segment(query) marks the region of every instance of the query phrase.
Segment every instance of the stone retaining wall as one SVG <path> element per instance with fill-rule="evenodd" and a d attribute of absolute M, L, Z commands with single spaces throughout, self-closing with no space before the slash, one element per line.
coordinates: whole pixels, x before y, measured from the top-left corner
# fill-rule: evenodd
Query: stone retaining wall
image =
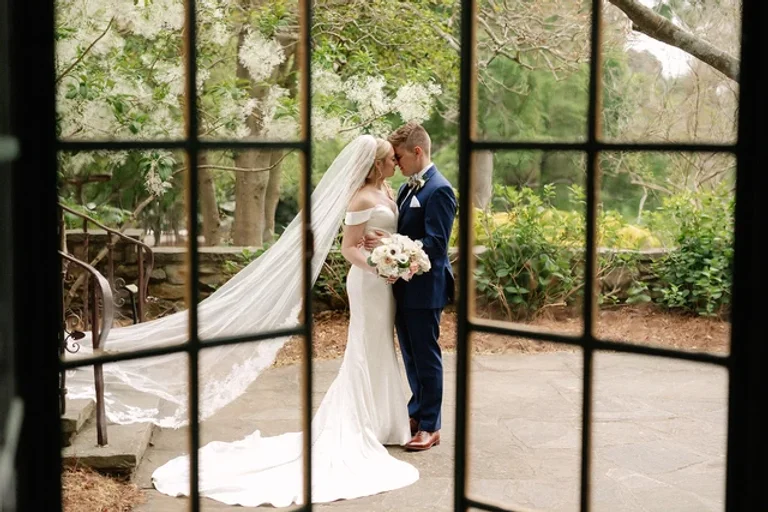
<path fill-rule="evenodd" d="M 186 247 L 164 247 L 153 247 L 155 262 L 150 278 L 149 293 L 150 297 L 172 302 L 178 307 L 184 307 L 185 289 L 188 277 L 186 265 Z M 221 246 L 217 247 L 200 247 L 199 293 L 202 299 L 206 297 L 230 278 L 232 270 L 232 263 L 243 264 L 243 254 L 245 250 L 254 251 L 253 247 L 240 247 Z M 115 277 L 121 277 L 128 283 L 136 282 L 138 275 L 135 250 L 129 247 L 129 244 L 121 240 L 115 245 Z M 652 282 L 653 276 L 649 270 L 651 263 L 666 254 L 667 250 L 654 250 L 636 251 L 599 249 L 600 254 L 630 254 L 637 263 L 641 273 L 640 278 Z M 603 290 L 616 290 L 619 297 L 625 294 L 632 282 L 632 277 L 627 270 L 615 269 L 601 278 L 601 286 Z M 69 250 L 78 257 L 84 257 L 83 244 L 84 238 L 82 231 L 72 230 L 67 232 L 67 239 Z M 106 243 L 106 236 L 104 232 L 94 231 L 89 234 L 89 254 L 92 258 Z M 327 309 L 332 306 L 316 300 L 316 309 Z M 96 267 L 107 276 L 105 259 Z M 129 236 L 136 238 L 141 236 L 140 230 L 128 231 Z M 457 254 L 453 249 L 451 260 L 455 261 Z M 478 247 L 475 252 L 481 252 L 484 248 Z"/>

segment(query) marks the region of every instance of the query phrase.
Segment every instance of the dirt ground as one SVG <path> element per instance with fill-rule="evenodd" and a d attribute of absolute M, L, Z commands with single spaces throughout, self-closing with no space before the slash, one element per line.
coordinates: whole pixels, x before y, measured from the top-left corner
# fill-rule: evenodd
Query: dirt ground
<path fill-rule="evenodd" d="M 129 512 L 146 499 L 143 492 L 135 485 L 121 479 L 105 476 L 84 467 L 65 467 L 62 474 L 62 496 L 64 512 Z"/>
<path fill-rule="evenodd" d="M 602 339 L 686 350 L 719 353 L 729 352 L 730 323 L 721 320 L 668 313 L 647 305 L 647 307 L 624 307 L 600 310 L 596 324 L 597 335 Z M 349 314 L 345 312 L 327 311 L 315 315 L 314 333 L 315 339 L 313 350 L 316 359 L 331 359 L 341 357 L 345 349 Z M 531 353 L 576 350 L 571 346 L 500 335 L 480 333 L 472 335 L 473 353 L 484 354 L 509 353 Z M 563 334 L 580 334 L 583 325 L 578 315 L 565 311 L 551 311 L 535 320 L 518 324 L 531 328 Z M 445 352 L 455 351 L 456 333 L 456 313 L 447 310 L 442 317 L 440 343 Z M 301 360 L 301 341 L 297 337 L 285 345 L 278 354 L 275 366 L 295 364 Z"/>

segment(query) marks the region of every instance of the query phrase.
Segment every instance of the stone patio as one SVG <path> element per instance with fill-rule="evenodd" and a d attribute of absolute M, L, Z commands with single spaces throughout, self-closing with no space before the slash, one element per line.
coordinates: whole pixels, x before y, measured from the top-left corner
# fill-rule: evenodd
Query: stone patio
<path fill-rule="evenodd" d="M 722 511 L 724 506 L 727 399 L 727 372 L 717 367 L 650 357 L 601 353 L 595 359 L 592 473 L 592 510 L 610 512 L 689 512 Z M 475 498 L 491 501 L 518 510 L 579 511 L 581 383 L 581 355 L 572 352 L 531 355 L 478 356 L 473 359 L 470 426 L 469 491 Z M 361 499 L 315 506 L 316 510 L 437 512 L 453 510 L 455 357 L 447 354 L 442 445 L 425 453 L 408 453 L 393 447 L 392 454 L 417 466 L 422 479 L 408 488 Z M 247 393 L 202 424 L 202 442 L 239 439 L 259 428 L 265 436 L 299 429 L 300 405 L 299 366 L 269 370 L 259 377 Z M 156 467 L 187 451 L 187 429 L 157 431 L 135 477 L 138 484 L 147 490 L 148 500 L 139 511 L 188 511 L 189 499 L 165 497 L 153 489 L 150 476 Z M 315 364 L 315 406 L 335 376 L 340 361 L 320 361 Z M 225 511 L 244 510 L 203 499 L 203 510 Z"/>

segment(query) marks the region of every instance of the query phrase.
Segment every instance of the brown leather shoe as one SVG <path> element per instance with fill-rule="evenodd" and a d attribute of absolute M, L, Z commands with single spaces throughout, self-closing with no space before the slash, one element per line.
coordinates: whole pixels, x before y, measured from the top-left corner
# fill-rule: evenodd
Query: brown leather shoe
<path fill-rule="evenodd" d="M 410 442 L 405 445 L 406 450 L 411 451 L 424 451 L 440 444 L 440 431 L 430 432 L 419 430 Z"/>
<path fill-rule="evenodd" d="M 413 437 L 418 431 L 419 422 L 414 418 L 410 418 L 409 423 L 410 421 L 410 432 Z"/>

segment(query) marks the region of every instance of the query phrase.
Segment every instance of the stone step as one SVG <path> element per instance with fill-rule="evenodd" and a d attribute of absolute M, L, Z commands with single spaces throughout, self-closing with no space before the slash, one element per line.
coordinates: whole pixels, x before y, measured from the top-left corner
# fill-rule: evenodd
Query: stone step
<path fill-rule="evenodd" d="M 75 437 L 71 445 L 63 449 L 62 456 L 64 465 L 84 465 L 100 472 L 131 477 L 139 464 L 151 440 L 155 427 L 152 423 L 139 423 L 127 425 L 109 424 L 107 431 L 109 444 L 99 448 L 97 441 L 96 420 L 92 419 L 86 425 Z"/>
<path fill-rule="evenodd" d="M 95 403 L 94 399 L 73 399 L 66 401 L 66 410 L 61 419 L 62 423 L 62 442 L 64 447 L 70 446 L 75 436 L 84 426 L 88 421 L 94 417 Z"/>

